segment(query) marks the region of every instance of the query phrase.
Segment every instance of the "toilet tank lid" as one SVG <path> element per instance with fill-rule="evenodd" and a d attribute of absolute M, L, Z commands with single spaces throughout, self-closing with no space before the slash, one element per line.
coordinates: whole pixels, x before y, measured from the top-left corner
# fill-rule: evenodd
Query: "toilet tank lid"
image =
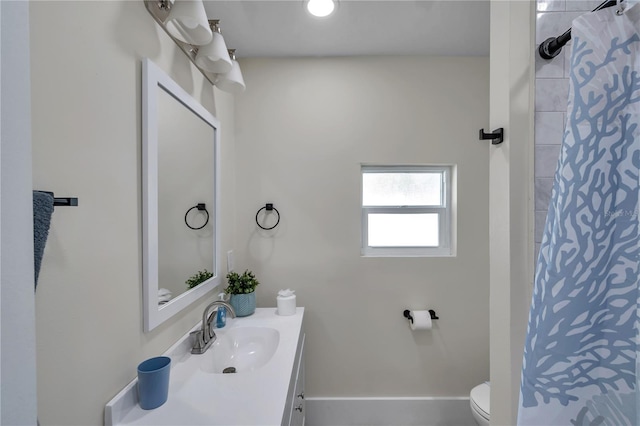
<path fill-rule="evenodd" d="M 473 388 L 470 393 L 470 399 L 483 411 L 488 414 L 490 413 L 490 384 L 486 382 Z"/>

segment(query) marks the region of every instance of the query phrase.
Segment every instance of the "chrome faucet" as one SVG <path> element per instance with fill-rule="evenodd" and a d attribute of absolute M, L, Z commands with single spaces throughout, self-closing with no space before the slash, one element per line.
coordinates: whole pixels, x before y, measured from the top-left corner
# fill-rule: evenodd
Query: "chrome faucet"
<path fill-rule="evenodd" d="M 201 329 L 190 333 L 190 334 L 195 336 L 195 341 L 191 350 L 191 354 L 204 354 L 216 339 L 216 335 L 214 331 L 214 322 L 216 317 L 217 311 L 220 307 L 225 307 L 232 318 L 236 317 L 234 309 L 229 303 L 221 300 L 216 300 L 208 305 L 204 310 L 202 318 L 202 324 Z M 209 312 L 214 307 L 216 308 L 210 315 Z"/>

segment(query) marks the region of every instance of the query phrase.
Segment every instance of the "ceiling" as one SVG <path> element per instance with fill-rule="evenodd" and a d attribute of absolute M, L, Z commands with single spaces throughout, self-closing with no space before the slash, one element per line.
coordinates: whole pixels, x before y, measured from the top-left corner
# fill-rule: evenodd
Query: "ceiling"
<path fill-rule="evenodd" d="M 363 55 L 406 55 L 489 56 L 489 0 L 483 0 L 340 0 L 333 14 L 325 18 L 315 18 L 307 12 L 302 0 L 203 0 L 209 19 L 221 19 L 220 26 L 228 47 L 237 49 L 237 58 L 258 57 L 358 56 Z"/>

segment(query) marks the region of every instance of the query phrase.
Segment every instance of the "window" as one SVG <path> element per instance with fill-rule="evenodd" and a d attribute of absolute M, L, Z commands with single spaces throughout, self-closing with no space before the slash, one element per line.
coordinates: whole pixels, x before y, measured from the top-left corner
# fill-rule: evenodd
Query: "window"
<path fill-rule="evenodd" d="M 452 228 L 451 224 L 452 188 L 452 166 L 362 166 L 362 255 L 369 256 L 445 256 L 452 255 Z"/>

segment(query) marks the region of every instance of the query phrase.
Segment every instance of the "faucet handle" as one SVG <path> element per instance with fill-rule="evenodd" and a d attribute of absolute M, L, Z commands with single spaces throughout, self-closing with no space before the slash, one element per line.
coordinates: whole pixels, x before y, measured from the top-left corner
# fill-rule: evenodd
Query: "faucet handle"
<path fill-rule="evenodd" d="M 204 336 L 203 330 L 198 330 L 190 333 L 191 336 L 194 336 L 194 341 L 193 343 L 191 352 L 194 353 L 202 353 L 205 347 Z"/>

